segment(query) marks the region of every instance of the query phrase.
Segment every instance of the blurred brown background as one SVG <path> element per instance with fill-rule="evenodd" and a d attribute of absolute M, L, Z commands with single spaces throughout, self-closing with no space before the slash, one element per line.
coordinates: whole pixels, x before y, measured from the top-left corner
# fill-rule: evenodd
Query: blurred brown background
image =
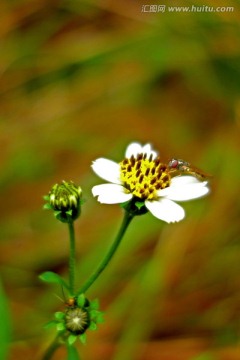
<path fill-rule="evenodd" d="M 130 141 L 150 142 L 160 152 L 165 162 L 172 157 L 182 158 L 213 174 L 212 192 L 209 197 L 184 204 L 187 216 L 183 223 L 167 225 L 149 215 L 134 220 L 117 254 L 106 271 L 87 294 L 92 299 L 99 297 L 106 321 L 97 332 L 88 332 L 87 346 L 78 345 L 82 360 L 234 360 L 240 358 L 239 336 L 240 300 L 239 180 L 240 76 L 240 52 L 239 1 L 203 1 L 196 2 L 167 0 L 163 2 L 94 0 L 73 1 L 7 0 L 1 2 L 0 123 L 1 153 L 1 203 L 0 262 L 1 276 L 11 309 L 13 332 L 9 360 L 41 359 L 41 355 L 54 337 L 54 331 L 44 330 L 43 325 L 50 320 L 54 311 L 61 310 L 63 305 L 55 295 L 62 296 L 60 288 L 40 283 L 38 274 L 49 269 L 67 275 L 68 237 L 66 227 L 55 220 L 51 212 L 42 210 L 43 198 L 53 184 L 62 180 L 72 180 L 83 187 L 85 202 L 81 217 L 76 223 L 78 262 L 78 285 L 80 286 L 104 254 L 116 232 L 121 220 L 121 209 L 116 205 L 101 205 L 91 196 L 91 187 L 102 182 L 90 170 L 90 163 L 98 157 L 107 157 L 120 162 Z M 140 12 L 144 4 L 162 4 L 174 6 L 233 6 L 234 11 L 208 12 Z M 66 359 L 65 349 L 59 349 L 54 359 Z"/>

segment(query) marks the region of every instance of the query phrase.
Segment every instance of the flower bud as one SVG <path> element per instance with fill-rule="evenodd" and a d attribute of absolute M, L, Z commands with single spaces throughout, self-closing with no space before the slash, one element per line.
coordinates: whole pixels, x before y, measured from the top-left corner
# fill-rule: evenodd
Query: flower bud
<path fill-rule="evenodd" d="M 71 333 L 76 335 L 83 334 L 89 326 L 90 324 L 90 317 L 89 313 L 86 309 L 77 307 L 75 308 L 69 308 L 66 313 L 65 320 L 66 329 L 70 331 Z"/>
<path fill-rule="evenodd" d="M 47 198 L 50 209 L 51 207 L 55 211 L 55 215 L 60 221 L 64 222 L 68 222 L 71 220 L 75 220 L 80 214 L 81 201 L 82 189 L 78 186 L 76 186 L 71 180 L 70 182 L 62 181 L 61 185 L 55 184 L 52 188 Z"/>
<path fill-rule="evenodd" d="M 91 301 L 88 300 L 83 293 L 79 295 L 69 298 L 66 303 L 66 308 L 64 312 L 59 312 L 59 311 L 55 313 L 55 321 L 52 321 L 50 325 L 53 326 L 55 325 L 58 332 L 63 334 L 67 339 L 68 344 L 72 345 L 78 337 L 81 342 L 85 345 L 86 339 L 86 330 L 88 329 L 93 331 L 97 329 L 97 325 L 104 321 L 103 317 L 103 313 L 99 310 L 98 311 L 99 305 L 98 299 Z"/>

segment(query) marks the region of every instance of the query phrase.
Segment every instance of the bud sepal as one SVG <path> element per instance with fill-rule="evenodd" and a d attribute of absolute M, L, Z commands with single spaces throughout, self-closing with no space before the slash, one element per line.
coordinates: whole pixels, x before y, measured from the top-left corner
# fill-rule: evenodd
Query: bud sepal
<path fill-rule="evenodd" d="M 141 201 L 143 200 L 136 197 L 133 197 L 132 199 L 128 201 L 121 204 L 120 205 L 131 217 L 147 214 L 148 210 L 145 205 L 144 201 Z"/>

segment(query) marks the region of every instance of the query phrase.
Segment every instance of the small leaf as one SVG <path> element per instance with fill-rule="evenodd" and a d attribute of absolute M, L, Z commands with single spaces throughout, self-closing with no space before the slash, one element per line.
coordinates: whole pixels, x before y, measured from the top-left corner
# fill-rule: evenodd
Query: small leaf
<path fill-rule="evenodd" d="M 86 344 L 86 333 L 84 333 L 80 335 L 79 338 L 82 344 Z"/>
<path fill-rule="evenodd" d="M 51 206 L 50 204 L 44 204 L 43 209 L 49 210 L 53 208 Z"/>
<path fill-rule="evenodd" d="M 125 209 L 125 207 L 129 204 L 131 200 L 129 201 L 127 201 L 123 203 L 120 203 L 119 206 L 124 209 Z"/>
<path fill-rule="evenodd" d="M 68 355 L 67 360 L 80 360 L 80 358 L 76 348 L 73 346 L 67 346 L 67 353 Z"/>
<path fill-rule="evenodd" d="M 50 321 L 44 325 L 44 329 L 48 329 L 54 326 L 56 326 L 57 322 L 55 320 L 51 320 L 53 321 Z"/>
<path fill-rule="evenodd" d="M 69 290 L 69 286 L 67 284 L 59 275 L 53 272 L 49 271 L 48 271 L 39 275 L 39 278 L 43 281 L 50 283 L 56 283 L 61 285 L 67 289 L 68 290 Z"/>
<path fill-rule="evenodd" d="M 70 346 L 74 344 L 77 339 L 77 336 L 72 334 L 71 335 L 70 334 L 67 340 L 67 341 Z"/>
<path fill-rule="evenodd" d="M 97 310 L 90 310 L 90 314 L 92 318 L 94 318 L 98 316 L 101 312 Z"/>
<path fill-rule="evenodd" d="M 54 315 L 57 320 L 63 320 L 65 318 L 65 314 L 62 312 L 56 312 Z"/>
<path fill-rule="evenodd" d="M 98 316 L 97 314 L 97 317 L 95 319 L 96 323 L 101 324 L 99 323 L 104 323 L 105 319 L 104 321 L 103 313 L 101 311 Z"/>
<path fill-rule="evenodd" d="M 96 323 L 92 321 L 90 324 L 89 328 L 90 330 L 94 331 L 98 328 L 97 327 Z"/>
<path fill-rule="evenodd" d="M 54 211 L 54 215 L 57 219 L 61 214 L 61 211 Z"/>
<path fill-rule="evenodd" d="M 49 201 L 50 199 L 49 195 L 44 195 L 43 198 L 45 201 Z"/>
<path fill-rule="evenodd" d="M 79 307 L 84 307 L 86 299 L 84 294 L 80 294 L 77 298 L 77 303 Z"/>
<path fill-rule="evenodd" d="M 58 323 L 57 326 L 57 331 L 64 331 L 65 330 L 65 326 L 64 323 Z"/>
<path fill-rule="evenodd" d="M 97 310 L 99 307 L 99 300 L 97 299 L 93 299 L 95 300 L 91 301 L 90 305 L 90 309 L 95 310 Z"/>
<path fill-rule="evenodd" d="M 143 202 L 136 202 L 135 204 L 136 206 L 139 210 L 144 206 L 145 206 L 145 203 Z"/>
<path fill-rule="evenodd" d="M 103 323 L 104 321 L 103 315 L 104 313 L 100 311 L 95 310 L 91 310 L 90 313 L 91 319 L 92 319 L 97 323 Z"/>

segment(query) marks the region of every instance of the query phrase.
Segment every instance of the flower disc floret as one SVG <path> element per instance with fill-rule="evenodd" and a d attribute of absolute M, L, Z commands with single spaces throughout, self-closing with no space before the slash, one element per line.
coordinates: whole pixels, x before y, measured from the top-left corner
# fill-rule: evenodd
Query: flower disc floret
<path fill-rule="evenodd" d="M 144 200 L 148 199 L 149 200 L 158 199 L 157 191 L 165 188 L 170 185 L 170 177 L 167 171 L 167 165 L 160 163 L 160 157 L 153 159 L 153 153 L 148 156 L 147 152 L 146 154 L 141 153 L 135 157 L 132 155 L 129 159 L 125 158 L 120 164 L 120 179 L 124 185 L 127 190 L 134 196 L 140 199 Z"/>

